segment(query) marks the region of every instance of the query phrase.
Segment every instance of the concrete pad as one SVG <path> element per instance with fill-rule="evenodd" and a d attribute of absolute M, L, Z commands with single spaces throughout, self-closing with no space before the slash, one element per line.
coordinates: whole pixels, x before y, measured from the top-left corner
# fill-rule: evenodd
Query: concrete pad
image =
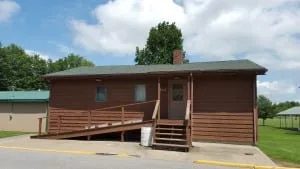
<path fill-rule="evenodd" d="M 104 141 L 90 141 L 68 140 L 59 140 L 37 139 L 30 139 L 30 135 L 24 135 L 13 137 L 0 139 L 0 146 L 7 147 L 22 147 L 36 149 L 44 149 L 62 151 L 78 151 L 93 152 L 101 154 L 114 154 L 123 155 L 142 158 L 164 160 L 179 161 L 183 161 L 192 162 L 196 160 L 206 160 L 227 162 L 242 163 L 261 165 L 276 166 L 274 162 L 270 159 L 256 147 L 252 146 L 240 145 L 223 144 L 209 143 L 193 143 L 194 146 L 189 153 L 172 151 L 154 150 L 148 147 L 142 147 L 139 143 L 133 142 Z"/>

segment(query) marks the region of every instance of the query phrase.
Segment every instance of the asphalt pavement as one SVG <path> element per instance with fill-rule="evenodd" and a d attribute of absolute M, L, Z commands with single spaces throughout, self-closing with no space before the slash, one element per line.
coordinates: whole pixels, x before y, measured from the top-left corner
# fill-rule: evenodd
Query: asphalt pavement
<path fill-rule="evenodd" d="M 176 161 L 158 160 L 148 159 L 137 157 L 127 157 L 106 154 L 92 155 L 77 154 L 52 152 L 32 151 L 26 150 L 10 149 L 0 148 L 0 168 L 3 169 L 142 169 L 190 169 L 227 169 L 229 168 L 195 164 L 190 162 Z"/>

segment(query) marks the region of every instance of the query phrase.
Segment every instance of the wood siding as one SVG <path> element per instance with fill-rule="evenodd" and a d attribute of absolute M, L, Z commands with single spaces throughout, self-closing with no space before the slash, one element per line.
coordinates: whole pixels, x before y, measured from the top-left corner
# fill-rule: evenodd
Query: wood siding
<path fill-rule="evenodd" d="M 135 103 L 134 96 L 134 89 L 136 84 L 146 84 L 146 100 L 148 101 L 157 99 L 157 79 L 144 79 L 134 80 L 124 79 L 120 79 L 115 79 L 101 80 L 101 82 L 97 82 L 95 79 L 83 80 L 66 80 L 54 81 L 51 85 L 50 108 L 58 108 L 68 110 L 91 110 L 120 105 L 126 104 Z M 133 111 L 144 112 L 146 120 L 151 118 L 155 102 L 142 105 L 131 106 L 125 108 L 125 111 Z M 107 100 L 104 102 L 96 102 L 96 86 L 102 86 L 107 88 Z"/>
<path fill-rule="evenodd" d="M 135 85 L 138 84 L 146 84 L 146 101 L 153 101 L 157 99 L 157 78 L 141 78 L 137 79 L 133 78 L 120 78 L 116 79 L 97 79 L 75 80 L 71 79 L 65 80 L 57 80 L 51 81 L 50 99 L 49 122 L 48 120 L 49 132 L 56 132 L 58 129 L 57 116 L 62 116 L 69 112 L 69 116 L 64 117 L 63 123 L 64 130 L 69 131 L 81 129 L 88 124 L 87 114 L 89 111 L 114 106 L 135 103 L 134 95 Z M 143 113 L 143 120 L 147 120 L 151 119 L 155 104 L 155 102 L 151 102 L 149 103 L 141 104 L 132 106 L 124 107 L 126 113 L 132 113 L 136 112 Z M 104 102 L 96 102 L 96 86 L 102 86 L 107 88 L 107 100 Z M 161 116 L 166 118 L 167 112 L 166 113 L 167 107 L 164 105 L 167 105 L 166 94 L 162 92 L 161 109 Z M 101 116 L 99 112 L 95 112 L 92 114 L 98 114 L 98 119 L 97 124 L 99 124 L 103 121 L 109 122 L 105 119 L 111 117 L 107 114 Z M 162 87 L 167 85 L 165 79 L 161 79 Z M 121 111 L 121 107 L 116 109 L 110 109 L 107 111 Z M 79 112 L 86 115 L 82 115 L 77 116 Z"/>
<path fill-rule="evenodd" d="M 192 117 L 192 137 L 193 141 L 231 142 L 247 144 L 253 144 L 254 137 L 253 120 L 253 76 L 214 76 L 194 77 L 194 106 L 193 104 L 194 111 Z"/>

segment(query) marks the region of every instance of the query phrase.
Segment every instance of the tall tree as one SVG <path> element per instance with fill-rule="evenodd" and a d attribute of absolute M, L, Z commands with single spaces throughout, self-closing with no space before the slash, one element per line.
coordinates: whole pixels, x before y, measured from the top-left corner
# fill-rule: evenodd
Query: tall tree
<path fill-rule="evenodd" d="M 268 118 L 273 118 L 275 115 L 273 109 L 273 105 L 270 99 L 269 100 L 266 96 L 260 95 L 259 94 L 258 101 L 258 106 L 259 118 L 262 118 L 263 120 L 263 125 L 265 125 L 265 120 Z"/>
<path fill-rule="evenodd" d="M 300 106 L 300 103 L 299 102 L 291 101 L 287 101 L 283 102 L 277 103 L 273 105 L 274 113 L 276 114 L 283 111 L 296 106 Z"/>
<path fill-rule="evenodd" d="M 66 57 L 53 62 L 52 60 L 46 60 L 42 58 L 38 55 L 29 55 L 20 47 L 14 44 L 3 46 L 0 43 L 0 90 L 28 90 L 47 89 L 48 87 L 44 80 L 40 77 L 43 75 L 54 72 L 73 68 L 81 66 L 93 66 L 95 65 L 91 62 L 78 55 L 70 54 Z"/>
<path fill-rule="evenodd" d="M 71 53 L 66 57 L 59 59 L 58 60 L 54 62 L 50 60 L 49 61 L 49 71 L 52 72 L 61 71 L 65 70 L 82 66 L 93 66 L 95 65 L 91 62 L 87 60 L 81 56 Z"/>
<path fill-rule="evenodd" d="M 148 38 L 145 47 L 142 49 L 138 49 L 140 48 L 136 47 L 136 54 L 135 62 L 140 65 L 159 64 L 171 64 L 173 63 L 172 56 L 174 50 L 177 49 L 183 50 L 183 41 L 182 34 L 180 29 L 176 27 L 175 23 L 163 22 L 159 23 L 156 27 L 152 27 L 150 30 Z M 187 58 L 186 60 L 185 58 L 184 62 L 188 62 Z"/>

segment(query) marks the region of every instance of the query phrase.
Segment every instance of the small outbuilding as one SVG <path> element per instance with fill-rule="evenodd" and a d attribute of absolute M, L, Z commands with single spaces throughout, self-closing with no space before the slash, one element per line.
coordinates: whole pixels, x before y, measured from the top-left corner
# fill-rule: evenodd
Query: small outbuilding
<path fill-rule="evenodd" d="M 49 91 L 0 91 L 0 130 L 11 131 L 37 132 L 38 130 L 37 123 L 38 125 L 38 118 L 42 118 L 47 116 L 48 109 Z M 42 127 L 42 131 L 46 131 L 46 122 L 44 122 Z M 46 118 L 42 119 L 46 120 Z"/>
<path fill-rule="evenodd" d="M 289 127 L 293 128 L 297 128 L 297 126 L 299 130 L 300 128 L 300 106 L 296 106 L 281 112 L 277 114 L 279 116 L 280 120 L 280 127 L 284 127 L 287 128 L 287 124 L 288 124 L 292 125 Z M 298 119 L 298 124 L 293 124 L 295 123 L 295 119 Z M 281 121 L 284 119 L 284 122 Z M 290 121 L 290 123 L 288 122 L 286 121 Z"/>

